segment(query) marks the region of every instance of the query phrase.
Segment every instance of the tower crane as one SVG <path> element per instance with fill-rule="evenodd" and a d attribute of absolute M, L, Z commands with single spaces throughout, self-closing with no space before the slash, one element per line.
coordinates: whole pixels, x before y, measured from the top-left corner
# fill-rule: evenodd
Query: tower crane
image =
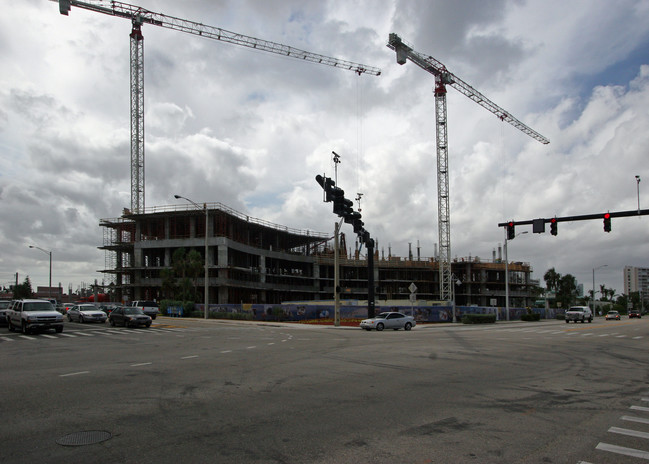
<path fill-rule="evenodd" d="M 112 0 L 91 0 L 87 1 L 69 0 L 50 0 L 59 3 L 59 12 L 67 16 L 72 6 L 87 10 L 132 20 L 132 30 L 130 34 L 130 99 L 131 121 L 131 212 L 136 213 L 143 213 L 145 204 L 144 187 L 144 64 L 143 38 L 141 27 L 145 23 L 207 38 L 238 45 L 314 63 L 326 65 L 356 72 L 358 75 L 367 74 L 377 76 L 381 73 L 380 69 L 302 50 L 293 47 L 240 34 L 223 29 L 147 10 L 139 6 Z"/>
<path fill-rule="evenodd" d="M 397 64 L 404 65 L 408 59 L 434 76 L 435 82 L 434 94 L 435 98 L 438 203 L 439 261 L 440 285 L 440 300 L 450 300 L 453 293 L 451 286 L 451 260 L 449 196 L 447 127 L 446 86 L 449 85 L 494 114 L 536 140 L 544 144 L 548 144 L 549 140 L 537 132 L 527 126 L 472 87 L 447 70 L 443 64 L 431 56 L 419 53 L 406 43 L 395 33 L 390 33 L 387 46 L 396 52 Z"/>

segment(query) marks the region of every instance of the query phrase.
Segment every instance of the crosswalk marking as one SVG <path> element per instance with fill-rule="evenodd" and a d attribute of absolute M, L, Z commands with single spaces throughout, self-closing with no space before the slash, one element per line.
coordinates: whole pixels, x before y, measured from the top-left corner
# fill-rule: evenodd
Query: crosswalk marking
<path fill-rule="evenodd" d="M 649 460 L 649 452 L 641 450 L 614 445 L 605 443 L 599 443 L 596 447 L 596 449 L 607 451 L 615 453 Z"/>
<path fill-rule="evenodd" d="M 649 424 L 649 418 L 644 418 L 632 416 L 624 416 L 620 418 L 622 419 L 621 420 L 636 422 L 640 423 Z"/>
<path fill-rule="evenodd" d="M 635 437 L 640 438 L 649 439 L 649 434 L 648 432 L 644 432 L 628 429 L 616 427 L 611 427 L 608 431 L 612 433 L 614 433 Z"/>

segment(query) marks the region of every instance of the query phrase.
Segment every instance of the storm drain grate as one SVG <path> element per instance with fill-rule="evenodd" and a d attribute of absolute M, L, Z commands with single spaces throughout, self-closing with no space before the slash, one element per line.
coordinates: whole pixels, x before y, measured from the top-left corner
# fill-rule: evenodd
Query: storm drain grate
<path fill-rule="evenodd" d="M 110 432 L 96 430 L 94 431 L 86 431 L 71 433 L 56 440 L 57 444 L 65 446 L 79 446 L 95 444 L 105 441 L 113 437 Z"/>

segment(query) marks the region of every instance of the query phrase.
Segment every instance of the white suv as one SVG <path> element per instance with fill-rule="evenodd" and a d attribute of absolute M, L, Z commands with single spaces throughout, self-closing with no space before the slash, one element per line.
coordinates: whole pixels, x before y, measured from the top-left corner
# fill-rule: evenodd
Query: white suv
<path fill-rule="evenodd" d="M 60 334 L 63 330 L 63 317 L 48 300 L 28 299 L 14 301 L 7 314 L 8 330 L 13 331 L 17 329 L 26 334 L 32 331 L 37 330 L 55 329 Z"/>

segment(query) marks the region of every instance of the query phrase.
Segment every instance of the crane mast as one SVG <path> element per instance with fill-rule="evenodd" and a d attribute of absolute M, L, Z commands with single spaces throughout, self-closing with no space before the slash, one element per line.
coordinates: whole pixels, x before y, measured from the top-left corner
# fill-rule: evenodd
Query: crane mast
<path fill-rule="evenodd" d="M 263 40 L 200 23 L 150 11 L 139 6 L 112 0 L 79 1 L 75 0 L 49 0 L 59 3 L 59 12 L 67 16 L 72 6 L 87 10 L 131 20 L 133 27 L 130 35 L 131 135 L 131 212 L 136 213 L 144 213 L 144 192 L 144 62 L 143 39 L 141 28 L 142 24 L 150 24 L 220 41 L 310 62 L 352 71 L 359 75 L 364 74 L 378 76 L 382 73 L 378 68 L 310 52 L 274 42 Z"/>
<path fill-rule="evenodd" d="M 443 64 L 431 56 L 420 54 L 402 40 L 396 33 L 390 33 L 387 46 L 396 52 L 397 64 L 404 65 L 408 59 L 434 76 L 435 82 L 434 94 L 435 98 L 438 203 L 439 263 L 440 285 L 440 299 L 448 301 L 453 296 L 451 265 L 450 215 L 449 198 L 447 121 L 446 86 L 449 85 L 494 114 L 503 121 L 507 122 L 536 140 L 544 144 L 548 144 L 549 140 L 514 117 L 508 112 L 501 108 L 471 86 L 447 70 Z"/>

